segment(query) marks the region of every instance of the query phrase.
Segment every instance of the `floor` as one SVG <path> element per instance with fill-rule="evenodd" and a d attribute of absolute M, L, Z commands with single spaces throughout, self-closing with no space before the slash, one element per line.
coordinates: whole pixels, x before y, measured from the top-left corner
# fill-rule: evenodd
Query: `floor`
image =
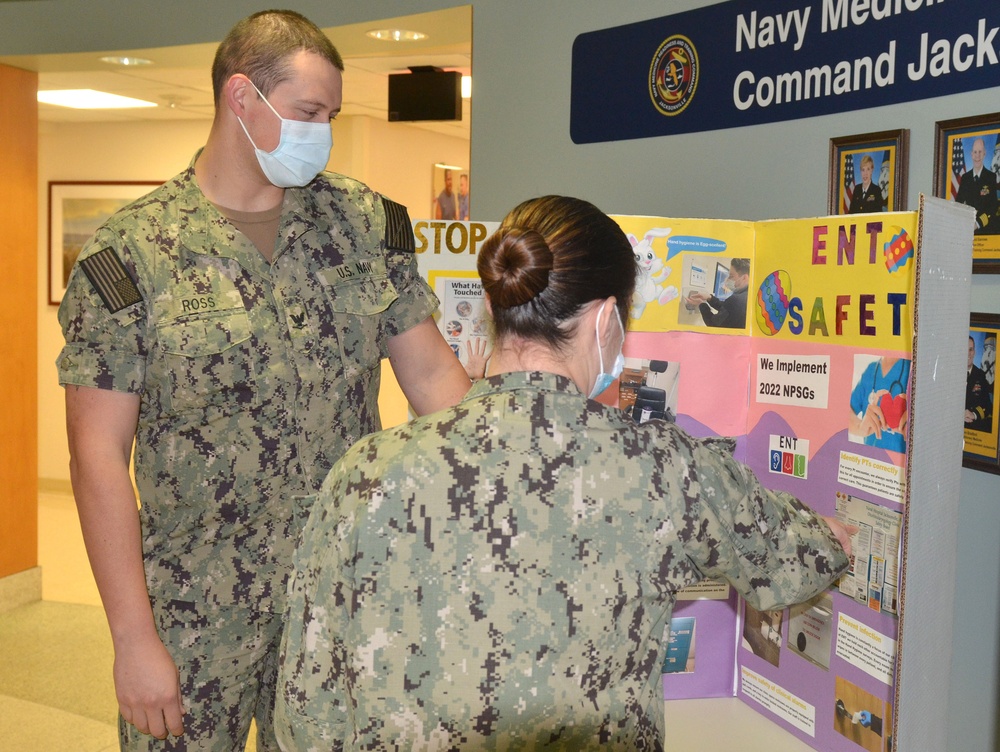
<path fill-rule="evenodd" d="M 90 571 L 72 496 L 67 493 L 40 493 L 39 498 L 39 563 L 42 569 L 43 600 L 0 614 L 0 752 L 113 752 L 117 750 L 117 706 L 112 679 L 113 649 L 98 592 Z M 246 752 L 256 752 L 252 734 Z"/>
<path fill-rule="evenodd" d="M 116 727 L 117 707 L 112 680 L 113 651 L 107 626 L 86 556 L 71 494 L 48 492 L 39 495 L 39 563 L 42 568 L 43 600 L 0 614 L 0 752 L 113 752 L 118 749 Z M 666 703 L 667 750 L 727 750 L 739 738 L 744 749 L 766 749 L 770 752 L 808 752 L 811 748 L 767 721 L 735 698 L 674 701 Z M 245 752 L 256 752 L 253 731 Z"/>

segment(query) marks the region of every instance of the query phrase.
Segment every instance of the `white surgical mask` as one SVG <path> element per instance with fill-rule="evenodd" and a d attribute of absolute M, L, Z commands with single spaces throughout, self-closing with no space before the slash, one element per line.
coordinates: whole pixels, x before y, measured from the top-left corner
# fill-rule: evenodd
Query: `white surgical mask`
<path fill-rule="evenodd" d="M 622 344 L 619 348 L 615 362 L 610 373 L 604 371 L 604 362 L 600 339 L 599 326 L 600 318 L 606 304 L 605 302 L 595 321 L 595 332 L 600 362 L 600 371 L 589 395 L 589 399 L 594 399 L 606 390 L 621 374 L 624 368 L 624 358 L 622 352 L 625 334 L 617 306 L 612 306 L 622 335 Z"/>
<path fill-rule="evenodd" d="M 282 118 L 255 85 L 250 81 L 261 98 L 281 122 L 279 142 L 274 151 L 266 152 L 257 147 L 242 120 L 238 119 L 245 133 L 253 146 L 262 171 L 272 184 L 280 188 L 300 187 L 309 183 L 327 164 L 332 146 L 332 135 L 329 122 L 308 122 Z"/>

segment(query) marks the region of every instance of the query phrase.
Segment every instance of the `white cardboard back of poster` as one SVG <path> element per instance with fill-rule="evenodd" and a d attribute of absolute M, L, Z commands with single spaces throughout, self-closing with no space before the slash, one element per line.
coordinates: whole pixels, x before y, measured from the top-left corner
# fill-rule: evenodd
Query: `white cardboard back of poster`
<path fill-rule="evenodd" d="M 966 369 L 955 364 L 966 364 L 972 263 L 971 251 L 974 210 L 956 203 L 920 195 L 920 249 L 917 271 L 917 320 L 914 356 L 913 412 L 908 511 L 905 525 L 897 670 L 895 751 L 911 752 L 951 749 L 946 733 L 951 668 L 958 515 L 963 425 L 957 418 L 964 408 Z"/>

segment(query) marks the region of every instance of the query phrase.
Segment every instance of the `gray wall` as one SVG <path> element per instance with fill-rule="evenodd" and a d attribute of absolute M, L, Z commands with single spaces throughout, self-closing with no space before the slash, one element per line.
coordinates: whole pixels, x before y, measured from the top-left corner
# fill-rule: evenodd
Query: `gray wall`
<path fill-rule="evenodd" d="M 589 199 L 609 212 L 679 216 L 757 219 L 825 214 L 828 146 L 830 137 L 900 128 L 911 130 L 907 207 L 915 209 L 918 193 L 932 193 L 935 121 L 1000 110 L 1000 88 L 900 105 L 743 129 L 576 147 L 569 138 L 569 90 L 572 42 L 579 33 L 709 5 L 703 0 L 631 0 L 627 3 L 583 2 L 576 0 L 478 0 L 473 4 L 474 36 L 475 111 L 472 134 L 472 168 L 476 182 L 477 215 L 497 218 L 522 198 L 549 192 L 573 193 Z M 1000 614 L 1000 477 L 963 469 L 959 519 L 952 681 L 940 690 L 949 707 L 949 749 L 976 752 L 995 751 L 998 704 L 998 625 Z M 244 0 L 87 0 L 37 0 L 0 4 L 0 55 L 158 46 L 218 40 L 237 18 L 265 6 Z M 299 10 L 324 27 L 397 16 L 463 4 L 438 0 L 369 0 L 365 4 L 343 0 L 289 0 L 278 5 Z M 973 278 L 971 311 L 1000 313 L 1000 276 Z"/>

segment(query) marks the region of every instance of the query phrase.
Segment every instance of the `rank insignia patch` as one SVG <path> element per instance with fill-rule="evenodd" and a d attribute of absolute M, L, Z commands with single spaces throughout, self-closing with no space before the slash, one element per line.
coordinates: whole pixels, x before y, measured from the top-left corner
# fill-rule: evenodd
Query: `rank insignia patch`
<path fill-rule="evenodd" d="M 141 301 L 142 297 L 135 283 L 115 251 L 108 247 L 78 262 L 105 304 L 109 312 L 114 313 Z"/>
<path fill-rule="evenodd" d="M 383 197 L 382 201 L 386 217 L 386 231 L 385 240 L 387 248 L 415 253 L 415 240 L 411 223 L 406 207 Z"/>

